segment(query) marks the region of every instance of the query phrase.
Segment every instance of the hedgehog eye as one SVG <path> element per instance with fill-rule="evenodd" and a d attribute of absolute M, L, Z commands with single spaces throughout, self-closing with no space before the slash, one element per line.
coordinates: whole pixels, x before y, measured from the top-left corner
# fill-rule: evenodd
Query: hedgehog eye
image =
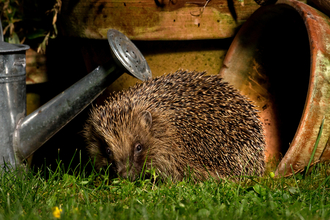
<path fill-rule="evenodd" d="M 111 156 L 111 152 L 110 148 L 108 148 L 107 147 L 106 152 L 109 156 Z"/>
<path fill-rule="evenodd" d="M 135 152 L 137 152 L 137 153 L 142 151 L 142 145 L 140 144 L 136 144 L 135 147 Z"/>

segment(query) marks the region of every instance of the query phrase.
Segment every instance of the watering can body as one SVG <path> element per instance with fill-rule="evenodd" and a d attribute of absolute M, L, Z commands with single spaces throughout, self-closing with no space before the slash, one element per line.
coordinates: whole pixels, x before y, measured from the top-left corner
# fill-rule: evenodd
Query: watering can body
<path fill-rule="evenodd" d="M 29 47 L 25 45 L 13 45 L 1 41 L 0 44 L 0 156 L 0 164 L 6 163 L 9 165 L 14 165 L 16 160 L 14 152 L 14 147 L 15 138 L 14 140 L 15 130 L 18 122 L 24 118 L 26 114 L 26 97 L 25 68 L 26 64 L 25 57 L 25 52 Z"/>

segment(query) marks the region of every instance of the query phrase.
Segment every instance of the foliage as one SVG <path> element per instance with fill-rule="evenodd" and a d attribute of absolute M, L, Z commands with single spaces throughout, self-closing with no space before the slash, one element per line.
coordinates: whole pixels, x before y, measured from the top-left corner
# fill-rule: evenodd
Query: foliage
<path fill-rule="evenodd" d="M 23 43 L 27 40 L 34 42 L 38 45 L 38 52 L 45 52 L 46 46 L 48 42 L 49 38 L 54 38 L 57 34 L 57 29 L 56 25 L 58 13 L 60 12 L 61 6 L 61 0 L 0 0 L 1 18 L 3 28 L 3 32 L 5 37 L 5 41 L 16 44 Z"/>
<path fill-rule="evenodd" d="M 197 184 L 189 178 L 175 184 L 169 179 L 163 182 L 142 179 L 132 182 L 125 179 L 117 179 L 109 180 L 108 176 L 95 171 L 87 174 L 82 167 L 77 167 L 71 174 L 62 167 L 60 162 L 55 171 L 41 172 L 24 171 L 17 169 L 11 172 L 3 169 L 0 178 L 0 219 L 53 219 L 57 218 L 64 219 L 316 219 L 329 219 L 330 215 L 329 164 L 319 164 L 311 168 L 310 175 L 297 174 L 289 178 L 273 178 L 271 174 L 261 178 L 250 176 L 243 177 L 237 182 L 232 182 L 228 180 L 222 180 L 218 181 L 211 179 Z"/>

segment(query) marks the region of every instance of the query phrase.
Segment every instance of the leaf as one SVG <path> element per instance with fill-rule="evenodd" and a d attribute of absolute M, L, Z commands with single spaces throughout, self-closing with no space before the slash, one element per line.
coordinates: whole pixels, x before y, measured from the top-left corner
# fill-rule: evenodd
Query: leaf
<path fill-rule="evenodd" d="M 290 195 L 286 193 L 285 192 L 282 196 L 282 197 L 284 200 L 288 200 L 290 197 Z"/>
<path fill-rule="evenodd" d="M 18 35 L 14 32 L 13 32 L 11 37 L 8 38 L 8 43 L 15 44 L 20 44 L 20 41 Z"/>
<path fill-rule="evenodd" d="M 258 184 L 257 184 L 253 186 L 254 191 L 261 196 L 265 196 L 266 194 L 266 188 L 263 187 Z"/>
<path fill-rule="evenodd" d="M 197 216 L 204 217 L 208 217 L 210 215 L 210 211 L 207 209 L 199 209 L 197 215 Z"/>
<path fill-rule="evenodd" d="M 288 190 L 292 195 L 293 193 L 293 195 L 298 193 L 299 192 L 297 188 L 295 187 L 289 187 Z"/>
<path fill-rule="evenodd" d="M 62 177 L 62 178 L 65 183 L 66 184 L 71 183 L 75 183 L 76 182 L 76 178 L 73 176 L 68 174 L 64 174 Z"/>
<path fill-rule="evenodd" d="M 112 185 L 118 185 L 120 182 L 121 181 L 117 179 L 112 181 Z"/>
<path fill-rule="evenodd" d="M 29 39 L 34 39 L 42 37 L 45 37 L 47 35 L 47 31 L 43 30 L 44 29 L 40 29 L 36 31 L 27 35 L 26 37 Z"/>

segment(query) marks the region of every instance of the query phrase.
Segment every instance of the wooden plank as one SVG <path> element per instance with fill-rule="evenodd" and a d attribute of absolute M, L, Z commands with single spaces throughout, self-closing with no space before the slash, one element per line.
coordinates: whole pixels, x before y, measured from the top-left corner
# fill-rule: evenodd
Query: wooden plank
<path fill-rule="evenodd" d="M 233 17 L 233 13 L 229 10 L 227 0 L 213 0 L 209 1 L 202 14 L 201 11 L 206 2 L 205 0 L 95 0 L 82 0 L 78 1 L 68 0 L 63 0 L 62 12 L 61 13 L 62 27 L 64 35 L 69 36 L 99 39 L 106 39 L 106 34 L 108 29 L 113 28 L 122 32 L 133 40 L 180 40 L 203 39 L 218 39 L 231 37 L 235 34 L 235 30 L 259 7 L 253 0 L 245 0 L 241 2 L 234 0 L 234 7 L 237 17 L 237 23 Z"/>

